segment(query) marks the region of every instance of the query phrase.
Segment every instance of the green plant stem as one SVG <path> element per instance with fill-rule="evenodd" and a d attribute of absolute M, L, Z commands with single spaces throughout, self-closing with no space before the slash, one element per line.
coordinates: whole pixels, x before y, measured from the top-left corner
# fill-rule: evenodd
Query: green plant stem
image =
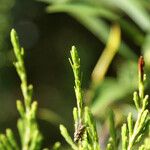
<path fill-rule="evenodd" d="M 80 59 L 79 57 L 76 49 L 75 46 L 72 46 L 70 53 L 71 53 L 71 59 L 69 59 L 71 65 L 73 70 L 75 82 L 75 88 L 74 86 L 75 92 L 75 93 L 77 101 L 78 115 L 78 119 L 81 120 L 82 118 L 82 111 L 83 107 L 82 109 L 83 105 L 82 107 L 83 103 L 83 99 L 81 85 L 81 80 L 80 65 Z"/>
<path fill-rule="evenodd" d="M 16 31 L 13 29 L 12 28 L 11 35 L 11 41 L 14 49 L 15 57 L 16 55 L 17 62 L 14 63 L 15 66 L 18 74 L 20 78 L 21 82 L 21 87 L 22 93 L 24 98 L 25 108 L 28 110 L 30 107 L 32 96 L 32 92 L 33 88 L 32 85 L 29 85 L 28 87 L 27 78 L 26 71 L 23 58 L 24 56 L 24 49 L 21 47 L 20 46 L 18 37 Z"/>
<path fill-rule="evenodd" d="M 147 123 L 148 117 L 148 113 L 149 113 L 147 109 L 146 108 L 146 107 L 148 103 L 148 95 L 144 96 L 144 81 L 146 78 L 144 72 L 144 60 L 142 56 L 139 59 L 138 65 L 139 77 L 139 91 L 138 96 L 135 92 L 134 95 L 134 101 L 138 111 L 138 116 L 133 129 L 132 128 L 132 119 L 131 115 L 129 115 L 128 120 L 129 136 L 128 146 L 127 150 L 132 150 L 133 147 L 136 142 L 136 140 L 142 136 L 142 131 L 146 125 Z"/>
<path fill-rule="evenodd" d="M 134 129 L 132 136 L 129 138 L 128 150 L 131 150 L 133 146 L 137 136 L 139 134 L 138 129 L 139 124 L 141 119 L 142 111 L 140 111 L 138 115 L 138 116 Z"/>
<path fill-rule="evenodd" d="M 34 149 L 39 150 L 40 148 L 39 141 L 43 140 L 42 139 L 42 137 L 38 129 L 37 123 L 36 121 L 37 103 L 38 102 L 31 102 L 32 100 L 33 87 L 32 85 L 28 85 L 27 79 L 27 75 L 24 62 L 24 49 L 20 46 L 19 41 L 19 39 L 15 30 L 13 29 L 12 28 L 11 35 L 11 40 L 16 58 L 16 62 L 14 64 L 19 77 L 21 81 L 21 89 L 24 100 L 24 107 L 20 100 L 17 101 L 17 108 L 19 112 L 21 117 L 18 122 L 18 127 L 19 133 L 21 138 L 22 150 L 30 150 Z"/>

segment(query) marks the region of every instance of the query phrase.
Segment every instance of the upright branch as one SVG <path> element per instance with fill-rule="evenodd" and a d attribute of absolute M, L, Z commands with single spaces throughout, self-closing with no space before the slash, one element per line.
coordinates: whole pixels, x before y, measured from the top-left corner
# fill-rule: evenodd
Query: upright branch
<path fill-rule="evenodd" d="M 80 63 L 80 59 L 79 57 L 76 49 L 75 46 L 72 46 L 72 48 L 70 52 L 71 53 L 71 57 L 69 60 L 74 74 L 75 86 L 74 86 L 77 103 L 77 107 L 74 107 L 73 111 L 74 123 L 75 128 L 74 137 L 74 142 L 68 133 L 67 129 L 62 125 L 60 125 L 60 130 L 62 135 L 65 139 L 68 144 L 70 145 L 73 150 L 100 150 L 100 147 L 95 123 L 88 107 L 83 107 L 83 99 L 81 85 L 81 80 Z"/>
<path fill-rule="evenodd" d="M 12 28 L 11 35 L 11 40 L 16 58 L 16 62 L 14 64 L 17 71 L 19 77 L 21 81 L 21 89 L 23 96 L 24 100 L 24 104 L 23 106 L 22 101 L 18 100 L 17 101 L 17 108 L 19 112 L 21 117 L 18 121 L 18 128 L 21 139 L 22 148 L 20 149 L 25 150 L 35 150 L 33 149 L 39 150 L 41 145 L 42 137 L 40 132 L 38 129 L 38 127 L 36 119 L 37 107 L 37 103 L 36 101 L 32 102 L 32 97 L 33 87 L 32 85 L 28 85 L 26 71 L 24 63 L 24 49 L 20 46 L 18 37 L 16 31 L 13 29 Z"/>
<path fill-rule="evenodd" d="M 25 107 L 27 109 L 29 109 L 31 103 L 32 97 L 33 87 L 32 85 L 28 85 L 27 81 L 26 68 L 25 70 L 24 59 L 24 51 L 23 47 L 20 47 L 19 40 L 19 39 L 15 30 L 13 29 L 12 28 L 11 35 L 11 41 L 13 46 L 15 57 L 16 55 L 16 62 L 14 64 L 16 69 L 21 81 L 21 88 L 24 99 Z"/>
<path fill-rule="evenodd" d="M 137 119 L 135 123 L 133 123 L 133 118 L 131 113 L 129 113 L 127 120 L 127 125 L 125 124 L 123 125 L 122 130 L 122 149 L 125 150 L 132 150 L 134 146 L 135 145 L 140 142 L 140 141 L 142 137 L 145 132 L 144 132 L 148 122 L 148 118 L 149 112 L 146 108 L 148 104 L 148 95 L 145 95 L 144 92 L 144 81 L 146 80 L 146 76 L 144 73 L 144 60 L 142 56 L 139 58 L 138 65 L 138 71 L 139 77 L 138 86 L 139 90 L 138 92 L 134 92 L 133 98 L 138 114 Z"/>
<path fill-rule="evenodd" d="M 71 58 L 69 58 L 70 63 L 73 70 L 75 83 L 74 90 L 75 88 L 75 93 L 77 101 L 78 114 L 78 118 L 79 120 L 82 119 L 82 111 L 83 99 L 81 85 L 81 79 L 80 64 L 80 59 L 79 57 L 76 49 L 75 46 L 72 46 L 72 48 L 70 52 L 71 54 Z"/>

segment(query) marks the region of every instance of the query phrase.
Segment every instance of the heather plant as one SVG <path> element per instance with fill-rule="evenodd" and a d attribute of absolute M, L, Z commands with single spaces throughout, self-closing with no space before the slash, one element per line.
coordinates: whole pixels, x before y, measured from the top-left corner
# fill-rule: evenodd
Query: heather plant
<path fill-rule="evenodd" d="M 75 84 L 74 88 L 77 102 L 77 107 L 74 107 L 73 109 L 74 127 L 75 130 L 74 135 L 74 143 L 66 128 L 62 125 L 60 125 L 60 130 L 62 135 L 65 139 L 70 145 L 74 150 L 99 150 L 99 146 L 98 137 L 96 129 L 95 123 L 88 107 L 83 106 L 83 97 L 81 85 L 81 80 L 80 63 L 80 59 L 77 52 L 76 48 L 73 45 L 72 48 L 70 52 L 71 54 L 71 58 L 69 59 L 71 66 L 72 67 L 74 76 Z"/>
<path fill-rule="evenodd" d="M 125 150 L 129 150 L 133 149 L 133 148 L 135 144 L 140 142 L 143 136 L 147 126 L 149 126 L 149 112 L 146 108 L 148 104 L 148 95 L 145 95 L 144 90 L 144 82 L 146 79 L 146 74 L 144 74 L 144 60 L 142 56 L 139 58 L 138 67 L 139 76 L 138 87 L 139 88 L 138 92 L 134 92 L 134 94 L 133 99 L 138 113 L 137 118 L 134 124 L 133 121 L 132 113 L 129 113 L 127 119 L 127 123 L 122 125 L 122 149 Z M 146 145 L 143 145 L 138 148 L 141 150 L 143 150 L 148 149 Z"/>
<path fill-rule="evenodd" d="M 146 74 L 144 74 L 144 60 L 142 56 L 139 58 L 138 67 L 139 80 L 138 83 L 138 92 L 134 92 L 134 94 L 133 98 L 137 111 L 137 117 L 135 121 L 133 119 L 133 114 L 129 112 L 127 119 L 127 123 L 123 123 L 121 134 L 122 138 L 123 139 L 119 141 L 117 138 L 117 133 L 115 127 L 115 116 L 113 112 L 111 110 L 109 119 L 110 129 L 110 136 L 106 149 L 109 150 L 118 150 L 116 149 L 129 150 L 135 149 L 144 150 L 148 150 L 149 148 L 148 144 L 149 138 L 145 139 L 145 141 L 143 145 L 142 142 L 141 142 L 144 136 L 148 136 L 145 134 L 148 132 L 149 120 L 149 112 L 147 108 L 148 102 L 148 95 L 145 95 L 144 90 L 144 83 L 146 79 Z M 62 135 L 72 148 L 72 149 L 77 150 L 100 150 L 100 147 L 98 135 L 96 129 L 95 121 L 94 121 L 89 109 L 87 106 L 83 106 L 83 98 L 81 84 L 80 60 L 76 49 L 73 45 L 71 51 L 71 57 L 69 60 L 73 71 L 75 83 L 74 90 L 75 88 L 75 94 L 77 102 L 77 107 L 73 108 L 74 128 L 75 129 L 74 136 L 74 142 L 71 138 L 66 128 L 62 125 L 60 125 L 60 130 Z M 121 147 L 119 143 L 121 143 Z"/>
<path fill-rule="evenodd" d="M 24 101 L 17 100 L 16 106 L 21 118 L 18 119 L 17 126 L 20 137 L 20 144 L 16 140 L 13 131 L 10 129 L 6 129 L 6 134 L 0 134 L 0 150 L 41 150 L 42 148 L 42 135 L 39 129 L 36 116 L 37 112 L 37 101 L 32 101 L 33 86 L 28 83 L 24 61 L 24 49 L 20 46 L 18 37 L 16 31 L 12 28 L 11 35 L 11 40 L 13 47 L 14 52 L 16 59 L 14 65 L 21 81 L 21 89 Z M 115 124 L 115 114 L 111 110 L 109 117 L 109 133 L 110 137 L 106 146 L 106 150 L 115 150 L 119 149 L 124 150 L 149 150 L 150 148 L 149 144 L 150 140 L 150 133 L 149 129 L 150 125 L 149 111 L 147 108 L 149 103 L 148 99 L 148 95 L 145 94 L 145 89 L 144 84 L 146 81 L 146 75 L 144 72 L 144 59 L 141 55 L 138 62 L 138 91 L 134 92 L 133 96 L 133 100 L 137 111 L 137 117 L 134 118 L 131 112 L 128 115 L 126 123 L 123 124 L 121 130 L 121 135 L 119 135 Z M 73 71 L 74 77 L 74 89 L 76 98 L 77 106 L 73 108 L 74 130 L 74 138 L 71 137 L 67 129 L 64 125 L 60 124 L 60 131 L 63 137 L 73 150 L 98 150 L 102 149 L 99 141 L 102 140 L 98 136 L 98 132 L 96 127 L 96 123 L 91 112 L 89 107 L 84 105 L 84 103 L 81 80 L 80 59 L 77 51 L 75 46 L 72 46 L 70 53 L 71 53 L 71 58 L 68 59 L 70 63 Z M 60 147 L 60 143 L 56 142 L 52 149 L 55 150 L 61 149 Z M 122 137 L 119 141 L 118 137 Z M 49 150 L 47 148 L 42 150 Z"/>
<path fill-rule="evenodd" d="M 37 103 L 36 101 L 32 101 L 33 86 L 30 84 L 28 84 L 25 66 L 24 63 L 24 49 L 20 46 L 18 37 L 16 31 L 13 29 L 12 28 L 11 35 L 11 40 L 13 47 L 14 53 L 16 58 L 16 62 L 14 62 L 14 67 L 15 65 L 16 70 L 21 81 L 21 89 L 24 100 L 23 103 L 21 100 L 17 100 L 16 105 L 17 105 L 17 109 L 20 115 L 20 117 L 18 120 L 17 125 L 20 137 L 21 147 L 17 142 L 11 129 L 6 129 L 6 134 L 0 134 L 0 149 L 5 150 L 20 150 L 18 149 L 27 150 L 40 150 L 41 148 L 42 136 L 38 128 L 38 125 L 36 119 L 37 107 Z"/>

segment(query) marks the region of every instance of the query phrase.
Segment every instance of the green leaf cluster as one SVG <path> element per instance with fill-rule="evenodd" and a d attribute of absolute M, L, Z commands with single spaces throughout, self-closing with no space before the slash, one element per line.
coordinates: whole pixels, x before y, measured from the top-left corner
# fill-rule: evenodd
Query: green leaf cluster
<path fill-rule="evenodd" d="M 72 149 L 77 150 L 88 150 L 86 149 L 93 150 L 98 150 L 100 149 L 97 132 L 96 130 L 96 126 L 92 116 L 88 107 L 84 107 L 83 104 L 83 98 L 81 84 L 81 78 L 80 63 L 80 59 L 79 57 L 76 49 L 75 46 L 72 46 L 71 53 L 71 58 L 69 59 L 71 66 L 73 70 L 74 76 L 75 86 L 74 86 L 77 103 L 77 107 L 74 107 L 73 111 L 74 125 L 74 141 L 73 141 L 66 128 L 62 125 L 60 125 L 60 130 L 62 135 L 72 148 Z"/>
<path fill-rule="evenodd" d="M 145 139 L 144 144 L 142 144 L 141 140 L 143 140 L 145 135 L 147 137 L 146 133 L 148 133 L 147 129 L 149 125 L 149 112 L 147 108 L 148 104 L 148 95 L 144 95 L 144 83 L 146 79 L 146 75 L 144 73 L 144 60 L 142 56 L 139 59 L 138 67 L 139 71 L 139 82 L 138 86 L 139 88 L 138 92 L 134 92 L 134 94 L 133 98 L 137 111 L 137 117 L 134 123 L 133 114 L 129 113 L 127 118 L 127 122 L 122 125 L 121 133 L 122 139 L 118 140 L 115 124 L 114 114 L 112 111 L 110 112 L 109 121 L 110 130 L 109 131 L 110 136 L 106 149 L 109 150 L 115 150 L 119 149 L 120 145 L 122 150 L 132 150 L 136 148 L 136 149 L 143 150 L 147 150 L 148 148 L 148 138 Z M 81 86 L 80 69 L 80 61 L 76 48 L 73 46 L 71 50 L 71 59 L 69 59 L 71 65 L 73 70 L 75 81 L 75 88 L 74 86 L 77 103 L 77 107 L 73 108 L 74 126 L 75 131 L 74 134 L 74 143 L 66 128 L 62 125 L 60 127 L 61 133 L 62 135 L 72 148 L 72 149 L 77 150 L 100 150 L 99 138 L 98 137 L 96 128 L 95 123 L 91 114 L 88 107 L 84 107 L 83 104 L 83 99 Z"/>
<path fill-rule="evenodd" d="M 138 67 L 139 71 L 139 88 L 138 92 L 134 92 L 133 98 L 136 108 L 138 112 L 137 120 L 133 124 L 133 118 L 131 113 L 128 114 L 127 120 L 127 124 L 124 124 L 122 127 L 122 149 L 125 150 L 129 150 L 133 149 L 134 146 L 141 141 L 142 138 L 145 133 L 147 126 L 149 126 L 149 112 L 147 108 L 148 103 L 148 95 L 145 95 L 144 92 L 144 81 L 146 80 L 146 76 L 144 73 L 144 61 L 142 55 L 139 59 Z M 141 149 L 141 148 L 142 147 L 138 148 Z M 144 149 L 146 149 L 145 147 Z"/>
<path fill-rule="evenodd" d="M 20 137 L 20 143 L 17 142 L 13 133 L 12 129 L 6 129 L 6 134 L 0 134 L 0 150 L 41 150 L 42 148 L 42 135 L 39 129 L 36 116 L 37 112 L 37 102 L 32 100 L 33 86 L 30 84 L 28 84 L 27 76 L 24 61 L 24 49 L 20 46 L 18 37 L 16 31 L 12 28 L 11 35 L 11 40 L 16 58 L 14 65 L 21 81 L 21 89 L 24 101 L 17 100 L 17 109 L 21 117 L 18 120 L 17 125 Z M 116 130 L 115 118 L 115 114 L 111 111 L 109 117 L 109 135 L 110 135 L 106 149 L 109 150 L 115 150 L 119 149 L 126 150 L 132 150 L 136 149 L 141 150 L 149 150 L 150 134 L 150 124 L 149 111 L 147 107 L 149 103 L 148 99 L 148 95 L 145 95 L 145 91 L 144 84 L 146 80 L 146 76 L 144 72 L 144 60 L 142 56 L 140 56 L 138 64 L 138 91 L 134 92 L 133 96 L 133 100 L 135 104 L 137 112 L 137 116 L 135 120 L 133 118 L 133 114 L 129 112 L 127 119 L 127 123 L 122 124 L 121 133 L 121 140 L 118 140 L 118 133 Z M 78 106 L 73 108 L 74 128 L 74 138 L 72 139 L 65 126 L 61 124 L 60 127 L 60 131 L 62 135 L 73 150 L 100 150 L 101 148 L 100 144 L 98 134 L 96 127 L 96 123 L 90 111 L 89 107 L 83 105 L 83 96 L 81 80 L 80 59 L 77 51 L 75 46 L 72 46 L 70 53 L 71 53 L 71 57 L 69 60 L 73 71 L 74 77 L 74 87 L 77 105 Z M 60 148 L 60 143 L 56 142 L 52 149 L 57 150 Z M 47 148 L 42 150 L 49 150 Z"/>
<path fill-rule="evenodd" d="M 33 87 L 30 83 L 28 86 L 26 71 L 24 61 L 24 49 L 21 47 L 20 46 L 18 37 L 16 31 L 13 29 L 12 28 L 11 35 L 11 40 L 13 47 L 14 53 L 16 57 L 16 61 L 14 64 L 15 67 L 19 77 L 21 81 L 21 89 L 24 100 L 23 103 L 21 100 L 17 100 L 16 106 L 17 104 L 17 109 L 20 115 L 20 117 L 18 120 L 17 125 L 20 137 L 20 140 L 21 144 L 17 144 L 17 143 L 14 137 L 13 132 L 9 129 L 6 130 L 6 135 L 2 134 L 1 133 L 1 137 L 0 144 L 3 149 L 12 150 L 20 150 L 18 149 L 27 150 L 40 150 L 41 148 L 42 136 L 38 128 L 37 119 L 36 121 L 37 106 L 37 102 L 35 101 L 32 102 L 32 99 Z"/>

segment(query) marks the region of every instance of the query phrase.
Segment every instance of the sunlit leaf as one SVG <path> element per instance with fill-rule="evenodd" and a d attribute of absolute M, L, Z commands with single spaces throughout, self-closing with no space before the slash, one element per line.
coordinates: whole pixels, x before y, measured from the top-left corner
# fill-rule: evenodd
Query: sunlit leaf
<path fill-rule="evenodd" d="M 119 49 L 121 38 L 120 40 L 121 35 L 119 34 L 121 34 L 120 27 L 118 25 L 114 25 L 111 29 L 107 44 L 100 57 L 92 73 L 92 81 L 95 85 L 96 82 L 96 84 L 100 83 L 103 79 L 113 58 L 118 50 L 118 47 Z"/>

